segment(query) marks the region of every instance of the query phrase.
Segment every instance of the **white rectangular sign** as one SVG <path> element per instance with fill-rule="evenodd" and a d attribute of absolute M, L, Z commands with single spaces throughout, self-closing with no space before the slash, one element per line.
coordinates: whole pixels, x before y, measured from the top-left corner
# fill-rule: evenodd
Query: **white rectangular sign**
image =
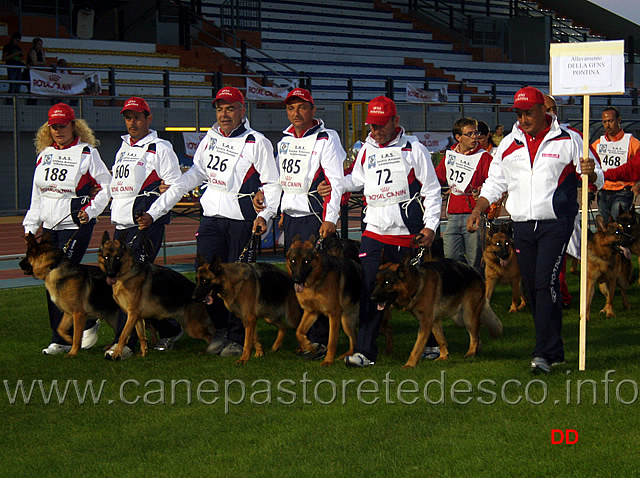
<path fill-rule="evenodd" d="M 249 78 L 246 78 L 246 98 L 249 99 L 265 101 L 279 101 L 281 102 L 285 100 L 289 90 L 287 87 L 268 87 L 262 86 Z"/>
<path fill-rule="evenodd" d="M 81 74 L 70 74 L 40 70 L 31 68 L 30 70 L 31 93 L 45 95 L 79 95 L 83 94 L 90 95 L 100 95 L 101 89 L 100 74 L 96 72 L 87 75 Z"/>
<path fill-rule="evenodd" d="M 446 103 L 448 98 L 447 89 L 446 87 L 442 87 L 439 91 L 435 92 L 428 91 L 423 89 L 417 88 L 407 82 L 406 87 L 406 92 L 407 102 L 424 103 Z"/>
<path fill-rule="evenodd" d="M 612 94 L 624 94 L 625 71 L 624 62 L 624 40 L 575 43 L 559 43 L 550 45 L 550 94 L 557 96 Z"/>

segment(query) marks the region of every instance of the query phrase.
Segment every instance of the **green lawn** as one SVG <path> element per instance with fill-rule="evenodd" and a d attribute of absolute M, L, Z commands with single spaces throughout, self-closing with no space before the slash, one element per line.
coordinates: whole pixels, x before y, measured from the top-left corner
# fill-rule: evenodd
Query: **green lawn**
<path fill-rule="evenodd" d="M 510 291 L 503 285 L 494 293 L 494 308 L 504 324 L 504 336 L 494 340 L 482 329 L 483 351 L 476 359 L 463 359 L 469 343 L 466 332 L 445 321 L 451 356 L 447 362 L 423 362 L 411 370 L 402 370 L 416 336 L 417 322 L 405 313 L 394 312 L 395 352 L 390 356 L 381 355 L 374 368 L 348 370 L 341 362 L 327 369 L 295 357 L 295 333 L 289 331 L 282 352 L 269 351 L 277 330 L 263 322 L 258 327 L 267 354 L 238 367 L 233 359 L 201 355 L 205 344 L 185 337 L 168 353 L 151 351 L 149 355 L 120 362 L 104 361 L 101 349 L 112 340 L 113 331 L 105 324 L 97 346 L 73 359 L 39 354 L 49 341 L 49 330 L 43 286 L 0 291 L 1 375 L 0 475 L 7 476 L 267 476 L 589 476 L 634 475 L 640 438 L 637 428 L 640 417 L 637 383 L 640 377 L 637 317 L 640 306 L 637 283 L 629 290 L 632 311 L 623 311 L 619 294 L 615 302 L 617 317 L 607 320 L 597 314 L 605 300 L 598 292 L 588 330 L 587 372 L 578 372 L 578 278 L 569 276 L 575 306 L 566 312 L 564 334 L 568 365 L 559 367 L 548 377 L 531 376 L 528 365 L 533 342 L 533 327 L 529 309 L 509 315 Z M 577 430 L 578 444 L 551 445 L 552 429 Z M 339 353 L 346 351 L 347 339 L 341 332 Z"/>

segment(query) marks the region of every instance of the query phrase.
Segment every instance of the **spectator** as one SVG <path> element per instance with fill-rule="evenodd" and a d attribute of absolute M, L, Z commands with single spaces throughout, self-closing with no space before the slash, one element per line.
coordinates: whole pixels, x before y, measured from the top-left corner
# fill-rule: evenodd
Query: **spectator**
<path fill-rule="evenodd" d="M 447 208 L 447 224 L 443 232 L 444 251 L 445 257 L 464 262 L 473 267 L 484 277 L 484 272 L 481 265 L 482 253 L 481 238 L 479 234 L 471 234 L 466 227 L 467 220 L 475 204 L 474 194 L 476 194 L 488 176 L 489 167 L 493 158 L 489 153 L 481 148 L 478 141 L 479 135 L 478 124 L 475 119 L 464 117 L 455 122 L 452 129 L 453 135 L 457 142 L 451 149 L 447 150 L 445 156 L 435 169 L 440 184 L 450 187 Z"/>
<path fill-rule="evenodd" d="M 59 58 L 56 64 L 52 66 L 52 71 L 57 72 L 63 74 L 70 74 L 72 73 L 69 68 L 69 66 L 67 62 L 64 58 Z"/>
<path fill-rule="evenodd" d="M 440 220 L 441 206 L 441 189 L 427 148 L 415 136 L 408 136 L 400 125 L 395 103 L 387 97 L 379 96 L 369 102 L 366 121 L 371 131 L 359 152 L 351 173 L 345 177 L 345 190 L 350 191 L 364 190 L 367 206 L 365 220 L 366 228 L 362 235 L 360 254 L 363 271 L 363 286 L 360 309 L 359 327 L 354 355 L 345 357 L 346 366 L 365 367 L 374 365 L 378 351 L 376 342 L 379 332 L 383 314 L 370 299 L 383 252 L 386 259 L 398 263 L 410 249 L 413 240 L 417 239 L 420 245 L 428 247 L 432 244 Z M 378 183 L 384 173 L 385 180 L 383 184 Z M 381 193 L 382 188 L 388 188 L 388 194 Z"/>
<path fill-rule="evenodd" d="M 148 104 L 143 98 L 131 97 L 125 103 L 121 111 L 128 133 L 121 137 L 122 141 L 113 166 L 113 178 L 110 186 L 113 199 L 111 206 L 111 221 L 117 230 L 113 236 L 130 245 L 139 262 L 152 263 L 160 250 L 166 225 L 170 220 L 170 215 L 166 214 L 159 218 L 141 234 L 136 223 L 136 217 L 149 209 L 161 194 L 163 185 L 172 185 L 182 176 L 178 159 L 170 142 L 159 138 L 156 131 L 150 128 L 153 117 Z M 151 319 L 150 322 L 160 337 L 154 349 L 161 351 L 170 350 L 183 333 L 181 326 L 175 319 L 164 320 Z M 113 345 L 104 355 L 106 359 L 112 359 L 121 334 L 127 321 L 127 314 L 120 312 Z M 122 353 L 121 360 L 133 356 L 133 349 L 138 340 L 137 334 L 132 334 Z"/>
<path fill-rule="evenodd" d="M 483 121 L 478 121 L 478 130 L 479 134 L 478 139 L 480 147 L 486 151 L 493 156 L 495 153 L 497 145 L 494 142 L 490 132 L 490 129 L 487 123 Z"/>
<path fill-rule="evenodd" d="M 3 47 L 3 53 L 2 58 L 5 63 L 10 66 L 14 66 L 11 68 L 7 68 L 7 76 L 9 81 L 10 80 L 8 94 L 20 93 L 21 86 L 20 83 L 13 83 L 21 80 L 23 75 L 22 68 L 17 67 L 24 67 L 25 65 L 22 60 L 24 55 L 20 46 L 20 42 L 22 37 L 19 32 L 16 32 L 11 35 L 9 42 Z M 9 105 L 12 100 L 8 99 Z"/>
<path fill-rule="evenodd" d="M 499 147 L 500 143 L 504 137 L 504 125 L 502 124 L 497 124 L 491 137 L 495 145 Z"/>
<path fill-rule="evenodd" d="M 32 47 L 29 51 L 27 57 L 26 63 L 28 67 L 36 66 L 37 67 L 47 67 L 46 58 L 46 53 L 43 47 L 43 42 L 41 38 L 34 38 L 32 41 Z"/>
<path fill-rule="evenodd" d="M 621 127 L 621 118 L 619 110 L 614 107 L 608 107 L 603 111 L 601 117 L 605 133 L 591 145 L 599 155 L 603 171 L 607 171 L 622 166 L 640 150 L 640 141 L 629 133 L 625 133 Z M 603 187 L 598 193 L 598 212 L 606 222 L 617 219 L 620 205 L 625 210 L 630 210 L 634 198 L 632 190 L 635 181 L 628 177 L 621 177 L 621 179 L 614 181 L 607 179 Z"/>
<path fill-rule="evenodd" d="M 65 255 L 74 264 L 80 263 L 89 244 L 97 216 L 103 212 L 110 200 L 109 185 L 111 177 L 96 148 L 99 143 L 84 119 L 76 119 L 74 110 L 63 102 L 51 107 L 48 114 L 48 122 L 41 126 L 35 138 L 36 151 L 38 155 L 34 175 L 30 207 L 23 221 L 25 234 L 36 233 L 40 226 L 51 233 L 54 246 L 66 249 Z M 42 354 L 51 355 L 70 352 L 71 348 L 57 332 L 63 314 L 52 301 L 47 291 L 47 300 L 52 337 L 50 345 L 42 350 Z M 87 323 L 82 340 L 82 349 L 91 348 L 97 341 L 100 323 L 90 318 Z"/>
<path fill-rule="evenodd" d="M 489 169 L 489 175 L 482 187 L 481 194 L 467 222 L 468 231 L 477 231 L 481 224 L 481 213 L 505 192 L 509 193 L 506 206 L 512 216 L 515 246 L 523 283 L 529 300 L 536 331 L 536 342 L 530 366 L 533 373 L 550 373 L 552 364 L 565 361 L 562 337 L 562 305 L 558 275 L 560 265 L 573 230 L 575 217 L 578 211 L 577 190 L 579 174 L 587 174 L 590 182 L 601 188 L 604 181 L 602 171 L 592 155 L 582 160 L 582 143 L 559 124 L 555 116 L 546 114 L 542 92 L 532 87 L 524 87 L 515 94 L 513 107 L 518 119 L 511 133 L 505 137 L 498 149 Z"/>
<path fill-rule="evenodd" d="M 139 221 L 141 229 L 148 228 L 152 223 L 167 214 L 183 195 L 205 182 L 209 184 L 200 199 L 203 210 L 203 215 L 197 234 L 197 250 L 209 263 L 216 254 L 224 262 L 233 262 L 238 259 L 243 248 L 250 238 L 253 230 L 257 235 L 266 232 L 267 221 L 276 214 L 281 192 L 278 180 L 278 171 L 271 144 L 265 136 L 250 127 L 246 114 L 244 95 L 237 89 L 232 87 L 225 87 L 218 91 L 214 101 L 217 121 L 200 143 L 193 158 L 193 166 L 155 202 Z M 240 356 L 243 351 L 243 344 L 252 347 L 251 337 L 246 340 L 241 320 L 227 311 L 221 299 L 216 297 L 214 303 L 207 308 L 217 331 L 206 352 L 223 356 Z M 253 207 L 252 198 L 262 183 L 264 192 L 266 209 L 257 215 Z"/>

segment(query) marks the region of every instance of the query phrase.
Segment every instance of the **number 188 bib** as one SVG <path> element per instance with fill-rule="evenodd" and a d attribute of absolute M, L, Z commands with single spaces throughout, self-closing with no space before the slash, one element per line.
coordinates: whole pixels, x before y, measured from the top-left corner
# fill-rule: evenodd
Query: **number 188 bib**
<path fill-rule="evenodd" d="M 35 173 L 35 184 L 39 188 L 42 195 L 49 198 L 69 198 L 76 197 L 76 192 L 77 178 L 80 165 L 83 148 L 82 146 L 76 146 L 62 150 L 58 150 L 52 147 L 47 148 L 43 151 L 40 163 L 37 167 Z"/>

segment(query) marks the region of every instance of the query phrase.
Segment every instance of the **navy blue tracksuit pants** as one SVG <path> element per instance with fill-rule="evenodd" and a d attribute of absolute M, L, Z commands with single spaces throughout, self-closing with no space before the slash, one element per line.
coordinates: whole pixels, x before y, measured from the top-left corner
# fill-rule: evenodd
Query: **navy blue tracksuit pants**
<path fill-rule="evenodd" d="M 514 244 L 517 250 L 517 257 L 525 290 L 527 294 L 535 325 L 536 342 L 532 357 L 543 357 L 550 362 L 564 361 L 564 351 L 562 337 L 562 299 L 558 277 L 568 242 L 573 231 L 574 216 L 552 220 L 517 222 L 513 222 Z"/>

